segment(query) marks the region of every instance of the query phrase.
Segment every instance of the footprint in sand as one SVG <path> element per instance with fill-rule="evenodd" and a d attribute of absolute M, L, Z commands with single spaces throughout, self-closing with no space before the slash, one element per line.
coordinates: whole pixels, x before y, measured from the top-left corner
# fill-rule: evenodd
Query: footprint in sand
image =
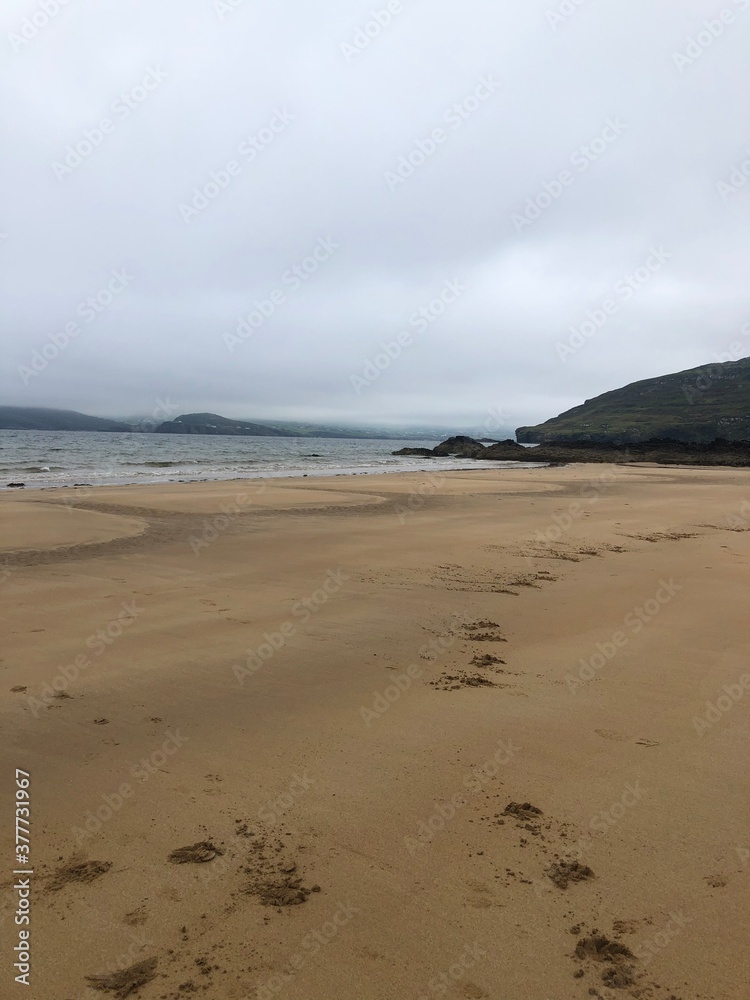
<path fill-rule="evenodd" d="M 65 863 L 50 876 L 46 886 L 46 892 L 57 892 L 66 886 L 72 884 L 88 884 L 109 871 L 112 867 L 112 862 L 104 862 L 92 860 L 87 861 L 83 860 L 79 856 L 75 856 Z"/>
<path fill-rule="evenodd" d="M 130 926 L 138 926 L 144 924 L 147 920 L 147 913 L 144 906 L 141 906 L 124 915 L 123 921 Z"/>
<path fill-rule="evenodd" d="M 470 1000 L 486 1000 L 490 995 L 487 991 L 475 984 L 470 982 L 463 985 L 462 990 L 464 996 Z"/>
<path fill-rule="evenodd" d="M 502 904 L 495 902 L 493 889 L 477 880 L 468 880 L 467 885 L 473 895 L 466 899 L 465 905 L 474 909 L 488 909 Z"/>
<path fill-rule="evenodd" d="M 625 741 L 626 737 L 614 731 L 605 729 L 595 729 L 596 734 L 605 739 L 613 741 Z"/>
<path fill-rule="evenodd" d="M 195 863 L 205 863 L 210 861 L 219 856 L 224 854 L 223 850 L 215 845 L 210 841 L 202 841 L 191 845 L 173 850 L 168 856 L 168 860 L 174 864 Z"/>
<path fill-rule="evenodd" d="M 727 884 L 727 879 L 723 875 L 717 874 L 717 875 L 704 876 L 704 880 L 711 888 L 724 888 Z"/>
<path fill-rule="evenodd" d="M 613 923 L 613 931 L 617 934 L 634 934 L 638 929 L 639 925 L 639 921 L 635 920 L 615 920 Z"/>
<path fill-rule="evenodd" d="M 137 992 L 141 987 L 156 978 L 156 972 L 158 960 L 155 956 L 123 969 L 108 974 L 85 976 L 86 980 L 90 983 L 93 989 L 111 993 L 119 1000 L 123 1000 L 131 994 Z"/>

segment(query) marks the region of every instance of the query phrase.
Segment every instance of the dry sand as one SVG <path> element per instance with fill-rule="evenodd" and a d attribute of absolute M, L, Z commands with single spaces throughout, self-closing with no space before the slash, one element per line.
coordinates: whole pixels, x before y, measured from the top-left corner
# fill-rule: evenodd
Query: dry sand
<path fill-rule="evenodd" d="M 578 467 L 231 483 L 31 492 L 0 497 L 11 528 L 3 558 L 2 751 L 3 825 L 0 915 L 4 945 L 1 994 L 51 1000 L 105 997 L 322 1000 L 429 998 L 581 1000 L 589 996 L 735 1000 L 746 995 L 750 966 L 746 944 L 750 865 L 747 757 L 750 700 L 748 602 L 750 474 L 742 470 Z M 14 767 L 32 774 L 32 988 L 13 983 L 12 797 Z"/>

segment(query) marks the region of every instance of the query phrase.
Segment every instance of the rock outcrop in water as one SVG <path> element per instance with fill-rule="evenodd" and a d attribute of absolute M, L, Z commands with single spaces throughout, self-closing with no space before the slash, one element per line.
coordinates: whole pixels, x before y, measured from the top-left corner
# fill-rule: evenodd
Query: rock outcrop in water
<path fill-rule="evenodd" d="M 710 442 L 688 443 L 667 439 L 655 439 L 626 445 L 602 442 L 557 442 L 527 449 L 509 439 L 486 447 L 473 439 L 455 435 L 433 449 L 402 449 L 394 455 L 418 454 L 422 457 L 456 457 L 486 460 L 552 464 L 585 463 L 647 463 L 671 465 L 732 466 L 750 466 L 750 441 L 728 441 L 720 439 Z"/>
<path fill-rule="evenodd" d="M 412 447 L 406 447 L 393 452 L 392 454 L 398 456 L 408 456 L 415 457 L 432 458 L 436 457 L 432 449 L 420 447 L 410 448 Z"/>
<path fill-rule="evenodd" d="M 458 435 L 449 438 L 437 446 L 433 450 L 433 455 L 440 457 L 444 457 L 477 458 L 482 456 L 486 449 L 478 440 L 466 436 Z"/>

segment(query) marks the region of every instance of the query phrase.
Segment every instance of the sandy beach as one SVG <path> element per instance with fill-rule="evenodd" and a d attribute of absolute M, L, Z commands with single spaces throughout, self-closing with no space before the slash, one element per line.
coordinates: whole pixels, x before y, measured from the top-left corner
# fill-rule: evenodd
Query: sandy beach
<path fill-rule="evenodd" d="M 64 1000 L 103 997 L 320 1000 L 653 998 L 657 1000 L 739 1000 L 750 976 L 746 937 L 750 874 L 750 808 L 748 804 L 750 472 L 730 469 L 571 466 L 556 468 L 386 475 L 8 492 L 2 495 L 2 755 L 3 821 L 0 919 L 3 935 L 2 995 Z M 16 768 L 30 776 L 30 924 L 20 924 L 13 827 Z M 31 989 L 14 982 L 13 946 L 29 930 Z"/>

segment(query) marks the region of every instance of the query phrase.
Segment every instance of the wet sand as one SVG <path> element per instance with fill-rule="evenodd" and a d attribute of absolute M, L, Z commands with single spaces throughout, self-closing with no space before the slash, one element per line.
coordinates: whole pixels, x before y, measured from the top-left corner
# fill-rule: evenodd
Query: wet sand
<path fill-rule="evenodd" d="M 13 768 L 31 774 L 31 991 L 35 1000 L 111 997 L 310 1000 L 432 998 L 583 1000 L 588 996 L 735 1000 L 744 994 L 750 968 L 745 942 L 750 866 L 747 748 L 750 734 L 750 634 L 747 627 L 750 554 L 750 473 L 740 470 L 575 467 L 461 472 L 15 492 L 0 497 L 7 525 L 0 565 L 5 640 L 1 668 L 3 826 L 0 919 L 4 941 L 3 992 L 16 990 L 12 826 Z"/>

